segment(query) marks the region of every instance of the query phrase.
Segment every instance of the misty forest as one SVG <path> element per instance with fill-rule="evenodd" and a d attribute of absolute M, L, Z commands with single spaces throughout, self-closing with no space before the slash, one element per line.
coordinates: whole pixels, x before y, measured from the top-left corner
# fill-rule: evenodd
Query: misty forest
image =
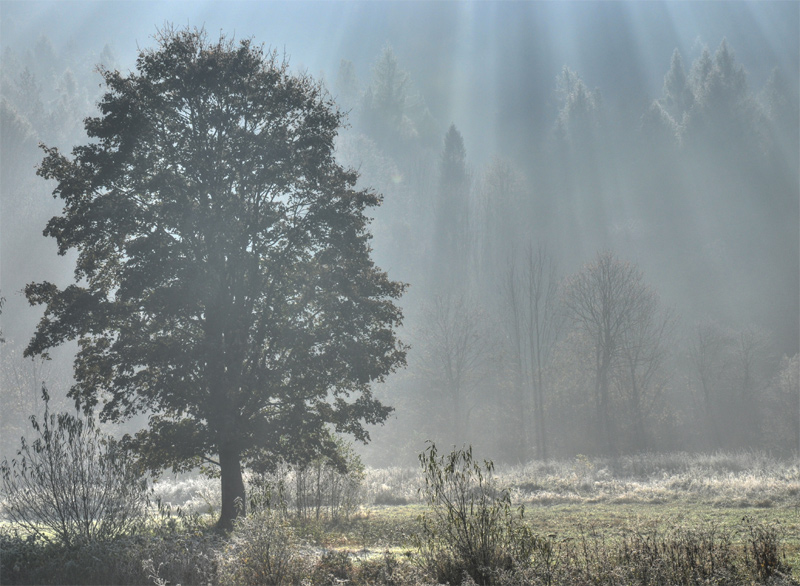
<path fill-rule="evenodd" d="M 648 584 L 800 584 L 800 4 L 793 2 L 247 2 L 205 3 L 0 1 L 0 582 L 4 584 Z"/>

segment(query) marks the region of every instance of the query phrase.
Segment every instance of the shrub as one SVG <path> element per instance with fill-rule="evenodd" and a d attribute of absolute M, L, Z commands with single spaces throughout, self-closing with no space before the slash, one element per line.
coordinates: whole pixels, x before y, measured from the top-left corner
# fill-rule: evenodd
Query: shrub
<path fill-rule="evenodd" d="M 311 575 L 311 583 L 318 586 L 333 586 L 346 583 L 353 581 L 354 573 L 354 566 L 348 552 L 344 551 L 327 551 L 320 558 L 314 566 Z"/>
<path fill-rule="evenodd" d="M 482 465 L 474 461 L 471 447 L 452 451 L 449 455 L 438 457 L 435 444 L 431 443 L 419 457 L 424 474 L 425 485 L 421 490 L 430 511 L 421 517 L 421 530 L 418 540 L 421 560 L 428 571 L 441 583 L 460 584 L 467 577 L 479 584 L 491 584 L 494 574 L 510 569 L 517 564 L 525 564 L 530 558 L 530 548 L 534 540 L 526 527 L 519 522 L 524 514 L 523 508 L 512 510 L 509 492 L 498 490 L 492 479 L 494 467 L 492 462 L 487 460 Z"/>
<path fill-rule="evenodd" d="M 376 505 L 398 506 L 417 502 L 420 497 L 419 488 L 422 482 L 422 477 L 419 469 L 414 469 L 395 467 L 376 469 L 372 468 L 365 471 L 364 486 L 364 497 L 366 502 Z"/>
<path fill-rule="evenodd" d="M 754 523 L 745 517 L 739 530 L 732 530 L 709 522 L 690 527 L 679 525 L 634 526 L 624 530 L 621 537 L 598 532 L 591 528 L 582 530 L 578 538 L 534 537 L 530 544 L 533 559 L 530 564 L 499 571 L 492 579 L 502 586 L 589 584 L 596 586 L 662 586 L 668 584 L 692 586 L 725 586 L 767 584 L 774 586 L 799 584 L 791 576 L 789 566 L 780 558 L 777 526 Z M 734 540 L 737 531 L 745 538 L 741 546 Z"/>
<path fill-rule="evenodd" d="M 343 466 L 337 466 L 333 460 L 325 457 L 316 458 L 307 465 L 294 467 L 295 490 L 294 495 L 295 510 L 299 518 L 305 520 L 313 519 L 318 521 L 325 517 L 332 521 L 349 518 L 358 508 L 361 503 L 363 478 L 365 474 L 362 461 L 349 444 L 338 438 L 336 440 L 339 459 Z"/>
<path fill-rule="evenodd" d="M 610 546 L 611 554 L 608 559 L 611 565 L 619 568 L 618 572 L 626 575 L 631 583 L 644 585 L 675 584 L 731 584 L 737 582 L 736 554 L 729 535 L 712 525 L 691 528 L 679 527 L 660 530 L 653 528 L 643 530 L 636 528 L 625 533 L 619 544 Z M 596 563 L 601 566 L 610 564 Z"/>
<path fill-rule="evenodd" d="M 357 569 L 356 583 L 372 585 L 399 586 L 419 583 L 417 576 L 413 575 L 414 568 L 411 564 L 398 560 L 396 556 L 387 550 L 382 556 L 363 560 Z"/>
<path fill-rule="evenodd" d="M 199 533 L 182 528 L 178 531 L 143 532 L 134 536 L 125 536 L 114 540 L 85 542 L 68 547 L 58 542 L 48 543 L 34 535 L 23 537 L 0 529 L 0 583 L 5 584 L 58 584 L 63 585 L 156 584 L 169 582 L 186 586 L 217 584 L 217 552 L 221 546 L 219 535 L 211 530 Z"/>
<path fill-rule="evenodd" d="M 29 420 L 36 437 L 31 443 L 23 437 L 16 458 L 0 462 L 0 474 L 6 515 L 17 525 L 29 533 L 49 542 L 54 540 L 69 547 L 83 542 L 113 539 L 136 530 L 143 523 L 146 500 L 146 483 L 137 472 L 127 454 L 121 450 L 114 439 L 101 433 L 92 417 L 63 413 L 56 415 L 49 412 L 49 395 L 43 386 L 44 414 L 41 421 L 32 415 Z"/>
<path fill-rule="evenodd" d="M 268 584 L 278 586 L 282 584 L 293 584 L 296 580 L 296 560 L 297 547 L 292 531 L 286 524 L 282 516 L 267 509 L 261 509 L 238 519 L 228 545 L 219 558 L 219 576 L 221 584 L 245 585 L 256 584 Z"/>
<path fill-rule="evenodd" d="M 408 499 L 402 496 L 399 496 L 390 491 L 381 491 L 376 494 L 373 500 L 373 504 L 377 505 L 394 506 L 408 505 Z"/>
<path fill-rule="evenodd" d="M 334 457 L 320 456 L 303 463 L 281 464 L 272 469 L 253 475 L 249 478 L 251 508 L 267 509 L 286 514 L 293 513 L 299 521 L 333 521 L 348 520 L 363 502 L 365 468 L 360 458 L 348 443 L 339 438 L 334 438 L 336 452 Z"/>

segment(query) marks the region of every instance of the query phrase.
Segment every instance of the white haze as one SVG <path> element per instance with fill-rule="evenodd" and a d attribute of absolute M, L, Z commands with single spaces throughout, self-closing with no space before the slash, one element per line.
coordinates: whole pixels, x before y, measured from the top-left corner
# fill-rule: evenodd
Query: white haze
<path fill-rule="evenodd" d="M 398 445 L 412 453 L 437 419 L 411 426 L 425 395 L 423 357 L 425 312 L 446 286 L 436 281 L 436 266 L 463 266 L 454 293 L 476 305 L 473 313 L 495 323 L 501 292 L 502 264 L 528 243 L 546 242 L 558 261 L 561 276 L 575 273 L 600 250 L 612 249 L 619 257 L 637 263 L 662 300 L 680 316 L 679 335 L 689 336 L 694 326 L 709 319 L 734 332 L 751 328 L 767 335 L 774 360 L 800 350 L 800 242 L 798 238 L 797 127 L 779 128 L 775 165 L 786 173 L 753 179 L 742 167 L 749 155 L 706 141 L 690 155 L 665 148 L 663 158 L 643 153 L 638 142 L 644 118 L 654 101 L 664 98 L 664 80 L 676 48 L 688 75 L 706 47 L 713 58 L 724 40 L 744 72 L 755 110 L 767 118 L 764 92 L 773 69 L 781 74 L 794 105 L 800 78 L 800 4 L 791 2 L 96 2 L 0 0 L 0 30 L 3 55 L 3 92 L 18 110 L 25 108 L 9 75 L 35 63 L 46 110 L 56 113 L 66 67 L 73 73 L 78 88 L 58 128 L 33 127 L 23 143 L 6 146 L 5 132 L 0 250 L 0 294 L 6 298 L 2 319 L 4 363 L 16 361 L 42 312 L 28 306 L 19 290 L 34 279 L 67 283 L 72 267 L 41 234 L 46 219 L 60 210 L 43 180 L 35 178 L 38 139 L 66 150 L 82 142 L 81 123 L 101 91 L 96 62 L 123 71 L 133 70 L 138 49 L 154 45 L 152 35 L 165 24 L 206 28 L 209 34 L 253 39 L 288 55 L 292 67 L 323 79 L 345 109 L 351 110 L 351 127 L 340 137 L 340 160 L 361 169 L 363 182 L 386 196 L 373 225 L 376 262 L 394 278 L 412 284 L 402 303 L 408 320 L 402 337 L 413 342 L 409 368 L 379 392 L 399 411 L 387 428 L 374 430 L 376 462 Z M 470 183 L 468 204 L 472 239 L 466 259 L 448 258 L 438 242 L 435 197 L 445 133 L 453 123 L 463 137 Z M 373 68 L 388 47 L 408 77 L 405 112 L 412 137 L 371 134 L 362 117 L 362 95 L 373 79 Z M 557 79 L 565 67 L 577 74 L 592 97 L 598 126 L 582 153 L 558 156 L 558 121 L 565 116 L 564 98 L 557 92 Z M 499 227 L 490 228 L 481 213 L 481 184 L 499 160 L 519 183 L 507 200 L 495 199 Z M 338 81 L 342 59 L 351 62 L 357 85 L 344 86 Z M 471 407 L 497 423 L 503 417 L 486 411 L 486 401 L 471 397 Z M 471 393 L 491 397 L 499 383 L 482 381 Z M 54 66 L 36 61 L 50 43 Z M 498 454 L 504 450 L 502 441 L 479 440 Z M 677 365 L 670 384 L 687 375 Z M 688 344 L 676 337 L 675 356 Z M 59 356 L 68 372 L 69 351 Z M 684 448 L 674 437 L 664 446 Z M 429 409 L 447 409 L 434 401 Z"/>

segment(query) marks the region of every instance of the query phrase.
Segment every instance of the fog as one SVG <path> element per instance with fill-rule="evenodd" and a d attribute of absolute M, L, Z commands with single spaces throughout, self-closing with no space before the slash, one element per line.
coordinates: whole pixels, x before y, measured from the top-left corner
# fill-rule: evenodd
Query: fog
<path fill-rule="evenodd" d="M 94 65 L 131 72 L 139 49 L 155 45 L 152 36 L 165 22 L 250 39 L 286 54 L 293 69 L 320 78 L 349 118 L 337 141 L 339 161 L 360 170 L 360 183 L 384 195 L 372 224 L 374 259 L 391 277 L 411 285 L 400 302 L 406 317 L 400 337 L 410 345 L 408 367 L 374 389 L 396 411 L 385 425 L 371 429 L 372 443 L 360 449 L 370 464 L 411 463 L 428 438 L 448 444 L 472 443 L 500 462 L 590 453 L 672 450 L 763 449 L 783 453 L 800 450 L 798 389 L 782 387 L 780 372 L 796 371 L 800 337 L 800 203 L 799 162 L 800 4 L 793 2 L 44 2 L 0 1 L 2 45 L 2 147 L 0 165 L 0 294 L 6 299 L 2 309 L 3 437 L 16 439 L 44 372 L 59 396 L 66 396 L 73 348 L 60 349 L 46 366 L 26 364 L 20 356 L 42 314 L 42 307 L 29 307 L 21 291 L 27 282 L 49 280 L 65 286 L 71 278 L 75 257 L 58 257 L 55 244 L 41 235 L 48 218 L 61 210 L 47 182 L 35 176 L 40 141 L 66 151 L 86 141 L 81 119 L 93 114 L 103 87 Z M 606 404 L 601 407 L 592 331 L 568 302 L 576 284 L 605 258 L 631 264 L 655 300 L 647 318 L 661 334 L 640 339 L 653 354 L 626 371 L 623 352 L 610 361 Z M 554 330 L 534 344 L 524 326 L 539 310 Z M 551 291 L 552 306 L 532 308 L 529 282 Z"/>

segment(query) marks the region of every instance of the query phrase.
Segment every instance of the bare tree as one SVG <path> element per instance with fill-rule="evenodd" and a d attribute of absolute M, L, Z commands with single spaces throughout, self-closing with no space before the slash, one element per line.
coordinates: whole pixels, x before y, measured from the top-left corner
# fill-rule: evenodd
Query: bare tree
<path fill-rule="evenodd" d="M 599 439 L 609 454 L 617 456 L 618 448 L 610 391 L 612 369 L 622 354 L 626 342 L 648 317 L 655 293 L 644 283 L 643 273 L 636 265 L 622 261 L 608 250 L 597 254 L 594 261 L 585 265 L 582 270 L 565 281 L 562 293 L 562 301 L 569 317 L 577 328 L 584 331 L 591 342 L 594 352 L 595 404 L 599 427 Z"/>
<path fill-rule="evenodd" d="M 767 334 L 752 326 L 737 330 L 725 329 L 711 322 L 697 324 L 690 347 L 690 359 L 698 382 L 703 405 L 704 423 L 709 429 L 711 448 L 754 447 L 763 441 L 762 417 L 769 385 L 778 362 L 772 354 L 770 338 Z"/>
<path fill-rule="evenodd" d="M 512 254 L 503 284 L 504 303 L 506 308 L 508 338 L 511 346 L 515 373 L 514 377 L 520 427 L 518 434 L 526 446 L 533 440 L 536 458 L 544 459 L 548 457 L 545 409 L 545 371 L 560 333 L 563 317 L 558 308 L 558 293 L 557 264 L 544 243 L 535 246 L 529 243 L 520 267 Z M 531 438 L 527 424 L 531 418 L 533 422 L 533 433 Z M 528 415 L 529 402 L 526 397 L 530 398 L 532 417 Z"/>
<path fill-rule="evenodd" d="M 752 326 L 748 326 L 737 333 L 733 350 L 734 368 L 732 369 L 733 381 L 732 389 L 734 392 L 731 403 L 735 410 L 731 428 L 735 440 L 749 447 L 759 445 L 763 438 L 762 410 L 767 388 L 777 365 L 772 356 L 771 341 L 766 333 Z"/>
<path fill-rule="evenodd" d="M 421 333 L 423 373 L 434 389 L 445 401 L 449 410 L 453 441 L 460 443 L 467 439 L 472 394 L 487 379 L 492 361 L 492 340 L 483 312 L 464 297 L 438 296 L 424 311 L 424 327 Z"/>
<path fill-rule="evenodd" d="M 774 375 L 770 388 L 770 399 L 768 414 L 770 424 L 767 435 L 771 441 L 769 445 L 784 453 L 800 452 L 800 354 L 796 354 L 792 357 L 785 356 L 781 361 L 778 372 Z"/>
<path fill-rule="evenodd" d="M 617 382 L 627 405 L 632 429 L 631 440 L 637 451 L 646 451 L 650 446 L 646 423 L 662 396 L 667 383 L 662 369 L 669 354 L 669 341 L 676 325 L 676 318 L 672 309 L 661 309 L 657 295 L 653 294 L 642 299 L 636 314 L 632 316 L 631 323 L 622 336 Z"/>
<path fill-rule="evenodd" d="M 521 203 L 529 193 L 526 189 L 522 175 L 506 161 L 495 157 L 484 171 L 477 186 L 476 192 L 476 213 L 474 217 L 474 230 L 478 237 L 478 246 L 476 246 L 476 262 L 485 283 L 495 284 L 504 267 L 504 263 L 508 257 L 509 243 L 521 230 L 520 222 L 523 215 Z M 496 294 L 496 290 L 485 291 L 491 295 Z"/>
<path fill-rule="evenodd" d="M 520 449 L 517 457 L 524 457 L 529 441 L 527 426 L 527 415 L 528 407 L 523 388 L 529 378 L 529 367 L 525 345 L 524 325 L 525 321 L 524 313 L 523 294 L 518 268 L 512 257 L 503 282 L 503 299 L 505 307 L 505 315 L 506 341 L 511 350 L 513 374 L 512 419 L 516 433 L 515 443 Z"/>
<path fill-rule="evenodd" d="M 708 431 L 711 446 L 716 448 L 720 446 L 720 441 L 714 407 L 715 388 L 718 384 L 723 371 L 723 360 L 729 340 L 725 332 L 716 324 L 712 322 L 704 322 L 696 325 L 689 347 L 689 358 L 700 386 L 705 421 L 704 426 Z"/>

